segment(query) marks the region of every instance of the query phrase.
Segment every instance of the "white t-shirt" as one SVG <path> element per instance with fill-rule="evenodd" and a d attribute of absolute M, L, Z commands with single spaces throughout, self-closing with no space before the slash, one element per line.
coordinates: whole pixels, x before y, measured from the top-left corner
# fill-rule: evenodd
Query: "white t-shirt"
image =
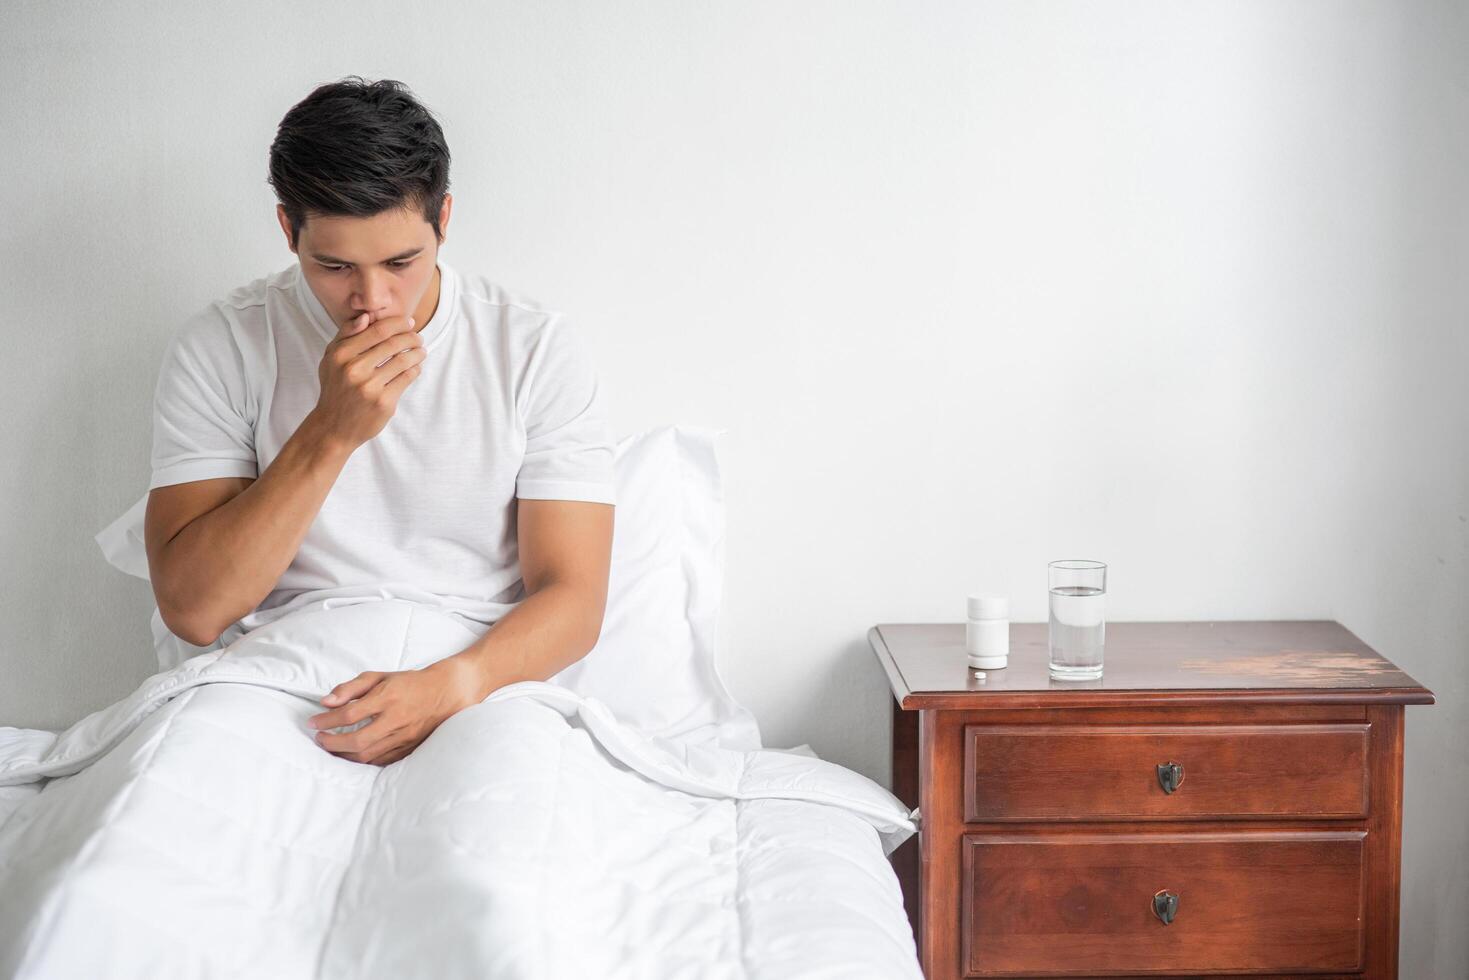
<path fill-rule="evenodd" d="M 221 644 L 286 612 L 323 599 L 404 598 L 436 605 L 484 631 L 524 598 L 516 534 L 517 498 L 614 502 L 613 457 L 597 376 L 575 329 L 558 313 L 540 309 L 481 277 L 461 277 L 439 257 L 440 293 L 436 311 L 420 331 L 427 354 L 420 375 L 406 388 L 384 430 L 353 452 L 307 532 L 299 550 L 269 596 L 221 637 Z M 217 477 L 259 476 L 318 402 L 320 359 L 338 330 L 295 264 L 233 291 L 185 321 L 167 347 L 155 393 L 151 488 Z"/>

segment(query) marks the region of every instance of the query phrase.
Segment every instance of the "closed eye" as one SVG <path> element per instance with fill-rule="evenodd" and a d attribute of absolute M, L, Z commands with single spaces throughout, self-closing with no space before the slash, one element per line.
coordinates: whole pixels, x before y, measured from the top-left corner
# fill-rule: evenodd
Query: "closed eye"
<path fill-rule="evenodd" d="M 413 263 L 412 259 L 406 260 L 399 260 L 386 263 L 390 268 L 397 270 L 405 269 Z M 319 263 L 324 269 L 333 272 L 339 272 L 348 270 L 350 266 L 346 265 Z"/>

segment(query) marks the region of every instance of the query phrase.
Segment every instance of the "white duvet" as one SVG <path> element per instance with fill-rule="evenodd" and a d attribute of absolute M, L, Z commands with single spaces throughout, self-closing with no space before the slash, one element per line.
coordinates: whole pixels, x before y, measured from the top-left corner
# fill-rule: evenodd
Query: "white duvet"
<path fill-rule="evenodd" d="M 885 855 L 915 831 L 906 806 L 868 778 L 817 758 L 770 750 L 739 752 L 708 743 L 649 738 L 618 722 L 600 703 L 549 683 L 516 683 L 450 718 L 408 758 L 385 768 L 349 762 L 319 748 L 306 724 L 326 690 L 361 671 L 414 668 L 461 650 L 476 636 L 447 614 L 395 598 L 307 608 L 148 680 L 133 695 L 59 734 L 0 728 L 0 977 L 267 977 L 740 978 L 920 976 L 897 883 Z"/>

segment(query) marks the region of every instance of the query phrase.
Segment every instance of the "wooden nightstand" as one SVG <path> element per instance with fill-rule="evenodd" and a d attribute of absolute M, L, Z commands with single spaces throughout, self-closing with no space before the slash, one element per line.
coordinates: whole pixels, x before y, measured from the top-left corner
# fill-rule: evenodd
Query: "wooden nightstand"
<path fill-rule="evenodd" d="M 868 636 L 894 692 L 893 789 L 907 804 L 920 807 L 921 831 L 893 855 L 928 980 L 968 977 L 1228 976 L 1397 977 L 1404 704 L 1433 704 L 1433 694 L 1335 622 L 1279 622 L 1107 623 L 1104 678 L 1085 682 L 1051 681 L 1047 672 L 1047 624 L 1012 624 L 1009 666 L 978 677 L 965 663 L 963 624 L 877 625 Z"/>

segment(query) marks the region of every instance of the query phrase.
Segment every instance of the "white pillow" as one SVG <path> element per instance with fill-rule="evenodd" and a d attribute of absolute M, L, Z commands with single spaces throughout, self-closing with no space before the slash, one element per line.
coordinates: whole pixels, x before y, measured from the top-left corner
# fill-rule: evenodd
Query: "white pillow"
<path fill-rule="evenodd" d="M 722 430 L 685 426 L 663 426 L 620 439 L 615 451 L 616 514 L 608 599 L 602 632 L 593 651 L 552 678 L 552 682 L 603 702 L 619 719 L 651 734 L 748 750 L 761 747 L 757 723 L 749 711 L 731 697 L 716 667 L 716 638 L 723 585 L 724 537 L 723 492 L 715 439 Z M 146 494 L 95 537 L 108 563 L 133 576 L 149 578 L 143 530 Z M 194 654 L 220 647 L 230 634 L 208 647 L 195 647 L 169 633 L 155 605 L 152 628 L 161 669 L 169 669 Z"/>
<path fill-rule="evenodd" d="M 723 589 L 725 532 L 722 482 L 714 429 L 671 425 L 624 438 L 616 445 L 615 466 L 617 504 L 608 599 L 601 637 L 588 656 L 564 669 L 552 681 L 606 703 L 615 715 L 645 731 L 666 736 L 719 743 L 737 749 L 761 748 L 757 722 L 727 691 L 716 667 L 716 637 Z"/>

